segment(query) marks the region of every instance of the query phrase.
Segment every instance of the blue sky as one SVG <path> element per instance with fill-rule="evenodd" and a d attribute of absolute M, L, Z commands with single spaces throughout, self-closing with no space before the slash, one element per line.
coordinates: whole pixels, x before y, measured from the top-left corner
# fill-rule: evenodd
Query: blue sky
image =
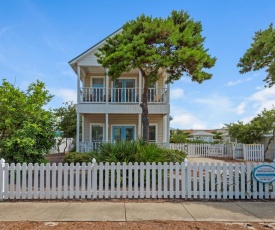
<path fill-rule="evenodd" d="M 230 123 L 239 120 L 248 121 L 265 108 L 271 108 L 275 103 L 275 89 L 264 88 L 263 80 L 267 74 L 263 70 L 240 75 L 237 66 L 238 60 L 250 46 L 255 31 L 266 29 L 270 23 L 275 23 L 275 0 L 256 1 L 232 0 L 228 1 L 212 0 L 205 1 L 199 0 L 137 0 L 119 1 L 107 0 L 97 1 L 81 0 L 77 1 L 73 0 L 60 1 L 2 0 L 0 4 L 0 77 L 5 78 L 10 82 L 23 89 L 38 79 L 46 83 L 46 87 L 55 97 L 48 106 L 54 108 L 61 106 L 64 101 L 76 100 L 76 76 L 68 64 L 69 61 L 122 26 L 126 21 L 134 19 L 142 13 L 156 17 L 167 17 L 172 10 L 186 10 L 195 21 L 201 21 L 203 28 L 203 34 L 206 38 L 205 45 L 211 55 L 217 57 L 217 63 L 210 71 L 213 75 L 212 79 L 200 84 L 193 82 L 188 78 L 183 78 L 171 85 L 171 114 L 174 119 L 171 123 L 171 127 L 185 129 L 205 129 L 220 128 L 226 123 Z"/>

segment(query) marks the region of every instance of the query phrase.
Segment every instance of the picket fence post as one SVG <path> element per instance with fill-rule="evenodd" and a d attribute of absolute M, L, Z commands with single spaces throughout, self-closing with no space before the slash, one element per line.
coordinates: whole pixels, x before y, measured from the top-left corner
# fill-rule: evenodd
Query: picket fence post
<path fill-rule="evenodd" d="M 2 200 L 4 195 L 5 187 L 5 160 L 2 158 L 1 157 L 0 164 L 0 168 L 1 166 L 0 173 L 0 200 Z M 2 179 L 2 184 L 1 182 Z M 2 177 L 1 175 L 2 173 Z M 1 188 L 2 186 L 2 190 Z"/>
<path fill-rule="evenodd" d="M 92 161 L 92 198 L 95 199 L 97 198 L 97 163 L 95 158 L 93 158 Z"/>

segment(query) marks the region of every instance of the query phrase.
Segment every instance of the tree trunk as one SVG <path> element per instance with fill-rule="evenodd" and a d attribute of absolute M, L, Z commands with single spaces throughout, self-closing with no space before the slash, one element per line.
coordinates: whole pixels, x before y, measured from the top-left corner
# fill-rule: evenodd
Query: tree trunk
<path fill-rule="evenodd" d="M 68 139 L 69 138 L 65 138 L 65 143 L 64 153 L 65 155 L 66 151 L 68 145 L 68 141 L 67 143 Z"/>
<path fill-rule="evenodd" d="M 275 127 L 273 130 L 273 135 L 269 140 L 264 152 L 264 158 L 266 155 L 266 153 L 271 142 L 272 139 L 273 141 L 275 134 Z"/>
<path fill-rule="evenodd" d="M 144 90 L 142 96 L 142 104 L 141 102 L 140 106 L 142 109 L 142 116 L 143 134 L 143 140 L 146 142 L 150 141 L 149 140 L 149 127 L 148 110 L 148 78 L 145 76 L 143 76 L 143 77 L 145 81 L 144 86 Z"/>

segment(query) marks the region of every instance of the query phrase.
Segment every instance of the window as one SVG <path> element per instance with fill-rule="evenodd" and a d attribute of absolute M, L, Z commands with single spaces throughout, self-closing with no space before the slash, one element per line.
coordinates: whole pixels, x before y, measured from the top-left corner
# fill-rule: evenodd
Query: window
<path fill-rule="evenodd" d="M 100 124 L 91 124 L 91 142 L 103 142 L 104 138 L 103 140 L 104 136 L 104 125 Z"/>
<path fill-rule="evenodd" d="M 149 142 L 156 142 L 157 138 L 156 139 L 157 134 L 157 130 L 156 125 L 149 125 Z"/>

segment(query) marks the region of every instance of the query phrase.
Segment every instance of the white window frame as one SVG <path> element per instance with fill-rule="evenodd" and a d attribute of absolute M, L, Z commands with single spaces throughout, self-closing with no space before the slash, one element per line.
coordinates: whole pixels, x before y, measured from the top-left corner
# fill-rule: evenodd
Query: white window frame
<path fill-rule="evenodd" d="M 105 78 L 104 76 L 90 76 L 90 88 L 94 87 L 93 86 L 93 79 L 96 78 L 102 78 L 103 80 L 103 88 L 106 87 Z"/>
<path fill-rule="evenodd" d="M 149 142 L 156 143 L 158 143 L 158 124 L 156 123 L 151 123 L 150 122 L 149 127 L 151 126 L 155 126 L 155 141 L 154 142 L 149 140 Z"/>
<path fill-rule="evenodd" d="M 102 142 L 104 142 L 105 138 L 105 124 L 103 123 L 90 123 L 90 136 L 89 134 L 90 138 L 90 143 L 93 143 L 92 138 L 92 127 L 93 125 L 102 126 L 103 128 L 103 137 Z"/>
<path fill-rule="evenodd" d="M 114 81 L 119 80 L 135 80 L 135 87 L 133 88 L 137 89 L 138 88 L 137 83 L 137 78 L 135 77 L 122 77 L 118 78 L 116 80 L 112 80 L 112 88 L 114 88 Z"/>

